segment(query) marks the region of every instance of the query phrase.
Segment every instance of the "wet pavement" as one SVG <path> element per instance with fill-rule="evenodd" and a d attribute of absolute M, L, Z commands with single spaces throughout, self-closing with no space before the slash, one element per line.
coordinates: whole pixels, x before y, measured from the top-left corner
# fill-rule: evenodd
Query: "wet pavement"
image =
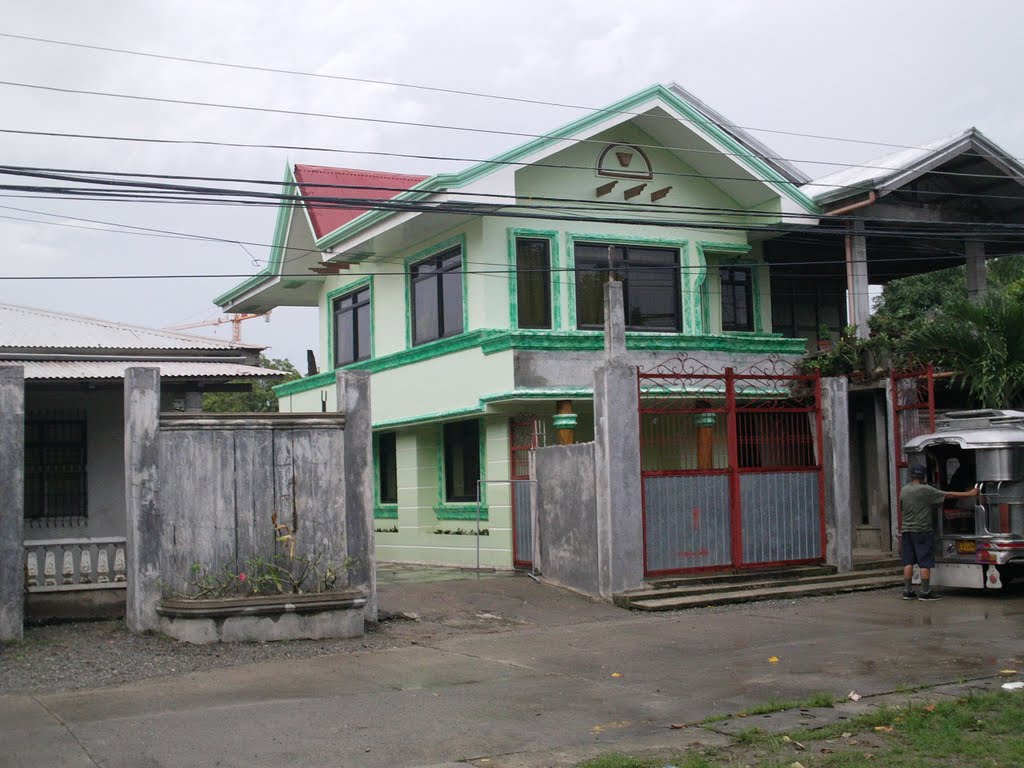
<path fill-rule="evenodd" d="M 429 766 L 464 760 L 494 767 L 568 765 L 587 750 L 645 746 L 686 747 L 689 732 L 669 727 L 716 714 L 735 713 L 772 699 L 799 700 L 816 693 L 878 695 L 910 687 L 984 679 L 1021 664 L 1024 599 L 1019 595 L 955 594 L 935 603 L 905 602 L 889 591 L 651 615 L 631 613 L 517 576 L 480 574 L 427 582 L 413 577 L 381 580 L 381 609 L 387 615 L 405 615 L 409 640 L 404 647 L 253 664 L 85 691 L 0 697 L 0 765 L 102 766 Z"/>

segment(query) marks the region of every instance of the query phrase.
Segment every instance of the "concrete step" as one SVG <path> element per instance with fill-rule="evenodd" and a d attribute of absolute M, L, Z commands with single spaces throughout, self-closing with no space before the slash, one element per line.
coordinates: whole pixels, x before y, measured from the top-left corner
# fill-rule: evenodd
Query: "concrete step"
<path fill-rule="evenodd" d="M 855 560 L 852 568 L 856 571 L 879 570 L 884 568 L 897 569 L 902 567 L 899 557 L 879 557 L 867 560 Z"/>
<path fill-rule="evenodd" d="M 812 565 L 810 566 L 791 566 L 721 573 L 691 574 L 656 578 L 648 581 L 652 589 L 659 590 L 673 589 L 677 587 L 705 584 L 733 583 L 779 579 L 787 579 L 795 577 L 828 575 L 836 573 L 836 567 L 827 565 Z"/>
<path fill-rule="evenodd" d="M 742 580 L 730 582 L 700 583 L 683 583 L 673 588 L 632 590 L 616 596 L 616 602 L 624 605 L 636 599 L 660 598 L 766 589 L 774 587 L 842 583 L 851 579 L 875 576 L 897 577 L 899 569 L 892 567 L 881 569 L 849 572 L 841 574 L 830 572 L 807 575 L 798 571 L 790 571 L 788 575 L 765 579 L 753 574 Z"/>
<path fill-rule="evenodd" d="M 896 574 L 869 574 L 855 572 L 851 574 L 842 574 L 845 578 L 786 584 L 766 584 L 761 587 L 666 596 L 660 591 L 647 590 L 642 598 L 639 593 L 632 593 L 627 600 L 619 601 L 626 595 L 616 596 L 615 603 L 634 610 L 653 611 L 663 611 L 760 601 L 893 588 L 902 584 L 902 577 Z"/>

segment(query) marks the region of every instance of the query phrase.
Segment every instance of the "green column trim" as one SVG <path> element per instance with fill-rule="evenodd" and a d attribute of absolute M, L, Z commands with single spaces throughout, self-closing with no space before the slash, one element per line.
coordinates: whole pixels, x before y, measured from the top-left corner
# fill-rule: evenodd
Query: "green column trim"
<path fill-rule="evenodd" d="M 370 360 L 375 357 L 375 314 L 373 280 L 373 276 L 371 275 L 353 281 L 331 291 L 325 295 L 327 322 L 327 358 L 328 362 L 327 369 L 332 371 L 336 369 L 334 353 L 333 300 L 368 286 L 370 290 L 369 308 L 370 324 Z M 365 359 L 348 365 L 367 362 Z"/>
<path fill-rule="evenodd" d="M 559 254 L 559 232 L 552 230 L 539 230 L 511 227 L 506 229 L 507 235 L 509 275 L 509 288 L 510 328 L 514 330 L 518 329 L 518 287 L 516 249 L 517 238 L 542 239 L 549 241 L 552 331 L 561 328 L 561 283 L 562 275 Z"/>
<path fill-rule="evenodd" d="M 441 340 L 436 340 L 419 345 L 413 345 L 413 324 L 412 312 L 413 302 L 410 266 L 416 263 L 458 245 L 460 247 L 462 263 L 462 273 L 463 335 L 469 330 L 469 304 L 468 281 L 466 271 L 467 258 L 466 239 L 465 233 L 461 233 L 426 247 L 404 258 L 403 262 L 404 278 L 406 340 L 406 349 L 411 349 L 415 346 L 422 346 Z M 446 336 L 442 339 L 449 339 L 462 334 L 457 334 L 452 336 Z"/>
<path fill-rule="evenodd" d="M 761 288 L 761 270 L 766 264 L 761 260 L 748 256 L 751 249 L 751 245 L 736 243 L 700 241 L 697 245 L 705 264 L 717 269 L 719 265 L 728 266 L 738 265 L 751 268 L 753 312 L 754 331 L 717 331 L 725 337 L 741 337 L 765 334 L 762 313 Z M 710 293 L 705 279 L 701 293 L 704 325 L 706 332 L 710 332 Z M 709 251 L 712 257 L 709 263 L 706 255 Z M 715 257 L 715 254 L 725 254 L 721 257 Z"/>

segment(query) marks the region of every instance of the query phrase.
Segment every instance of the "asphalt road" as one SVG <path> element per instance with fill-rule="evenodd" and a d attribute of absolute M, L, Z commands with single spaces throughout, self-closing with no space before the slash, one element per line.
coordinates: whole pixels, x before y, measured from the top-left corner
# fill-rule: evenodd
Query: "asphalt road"
<path fill-rule="evenodd" d="M 487 758 L 490 766 L 556 764 L 555 757 L 601 745 L 611 749 L 632 743 L 685 746 L 686 731 L 670 730 L 669 725 L 742 710 L 771 699 L 800 699 L 821 691 L 843 696 L 854 688 L 863 695 L 992 675 L 1024 661 L 1024 596 L 958 593 L 933 604 L 902 601 L 891 591 L 655 615 L 628 613 L 519 577 L 390 585 L 382 590 L 383 609 L 417 613 L 421 622 L 409 621 L 407 646 L 241 666 L 84 691 L 0 696 L 0 766 L 162 766 L 359 766 L 364 768 L 438 765 L 458 760 Z M 488 630 L 458 632 L 459 624 Z"/>

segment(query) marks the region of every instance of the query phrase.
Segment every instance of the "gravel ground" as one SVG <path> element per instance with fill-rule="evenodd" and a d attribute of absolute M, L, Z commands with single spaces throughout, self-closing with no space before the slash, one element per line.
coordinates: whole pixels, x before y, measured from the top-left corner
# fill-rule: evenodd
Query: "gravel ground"
<path fill-rule="evenodd" d="M 400 647 L 422 642 L 440 640 L 465 633 L 487 633 L 507 630 L 512 622 L 489 616 L 436 621 L 407 619 L 391 615 L 375 626 L 368 626 L 364 637 L 313 641 L 287 641 L 268 643 L 227 643 L 191 646 L 158 634 L 131 634 L 122 620 L 66 623 L 27 627 L 22 643 L 0 644 L 0 694 L 35 693 L 66 691 L 125 684 L 146 679 L 275 660 L 308 658 L 326 655 Z"/>

